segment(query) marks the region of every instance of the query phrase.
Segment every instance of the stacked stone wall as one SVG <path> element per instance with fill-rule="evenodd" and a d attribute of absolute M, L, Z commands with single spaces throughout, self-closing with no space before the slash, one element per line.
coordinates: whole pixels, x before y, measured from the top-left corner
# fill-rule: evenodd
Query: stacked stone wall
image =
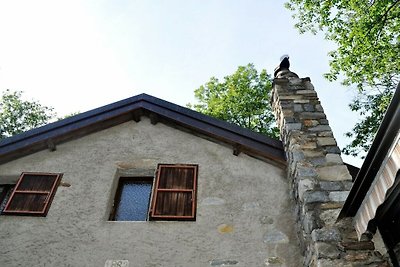
<path fill-rule="evenodd" d="M 336 222 L 339 213 L 352 185 L 352 178 L 341 158 L 339 149 L 327 119 L 316 92 L 309 78 L 300 79 L 296 74 L 283 69 L 274 80 L 273 88 L 272 103 L 285 149 L 288 164 L 287 172 L 292 194 L 296 204 L 296 210 L 299 238 L 304 256 L 304 266 L 389 266 L 379 253 L 374 250 L 374 245 L 369 237 L 364 237 L 360 242 L 349 218 Z"/>

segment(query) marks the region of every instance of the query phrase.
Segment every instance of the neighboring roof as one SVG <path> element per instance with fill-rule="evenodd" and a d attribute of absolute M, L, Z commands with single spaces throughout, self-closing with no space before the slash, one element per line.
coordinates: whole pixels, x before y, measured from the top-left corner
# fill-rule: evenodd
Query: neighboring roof
<path fill-rule="evenodd" d="M 346 166 L 351 176 L 353 181 L 354 181 L 360 169 L 360 168 L 357 167 L 348 163 L 344 163 Z"/>
<path fill-rule="evenodd" d="M 204 137 L 231 145 L 235 154 L 242 152 L 257 157 L 264 159 L 270 160 L 284 166 L 286 162 L 283 147 L 281 142 L 266 136 L 224 121 L 219 120 L 146 94 L 141 94 L 136 96 L 79 114 L 32 130 L 4 139 L 0 141 L 0 163 L 7 162 L 20 157 L 46 149 L 52 149 L 56 145 L 98 131 L 123 123 L 130 120 L 140 121 L 140 115 L 148 116 L 153 124 L 160 122 L 187 130 L 193 133 Z"/>
<path fill-rule="evenodd" d="M 355 216 L 361 205 L 386 158 L 390 149 L 393 145 L 399 133 L 400 125 L 400 84 L 399 84 L 376 135 L 373 143 L 357 176 L 341 211 L 339 218 Z"/>

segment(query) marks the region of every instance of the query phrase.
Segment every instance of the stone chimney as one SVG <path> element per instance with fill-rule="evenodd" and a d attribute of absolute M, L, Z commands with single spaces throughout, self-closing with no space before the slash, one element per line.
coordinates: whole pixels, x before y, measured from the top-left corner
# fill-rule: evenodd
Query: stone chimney
<path fill-rule="evenodd" d="M 282 64 L 276 71 L 273 83 L 272 104 L 280 131 L 287 159 L 287 174 L 296 209 L 298 233 L 301 247 L 304 254 L 304 266 L 388 266 L 386 261 L 375 251 L 373 242 L 366 237 L 359 242 L 350 218 L 336 222 L 338 215 L 352 185 L 352 179 L 346 166 L 341 159 L 340 152 L 325 114 L 312 84 L 309 78 L 301 78 L 287 68 L 282 68 Z"/>

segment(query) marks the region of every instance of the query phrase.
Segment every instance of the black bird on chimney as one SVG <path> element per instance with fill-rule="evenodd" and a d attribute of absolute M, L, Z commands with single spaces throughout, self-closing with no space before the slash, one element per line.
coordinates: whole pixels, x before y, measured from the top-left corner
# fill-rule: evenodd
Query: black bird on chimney
<path fill-rule="evenodd" d="M 275 68 L 274 73 L 274 77 L 276 77 L 279 71 L 286 69 L 289 70 L 290 64 L 289 59 L 289 55 L 286 54 L 282 56 L 281 57 L 280 59 L 281 61 L 279 66 Z"/>

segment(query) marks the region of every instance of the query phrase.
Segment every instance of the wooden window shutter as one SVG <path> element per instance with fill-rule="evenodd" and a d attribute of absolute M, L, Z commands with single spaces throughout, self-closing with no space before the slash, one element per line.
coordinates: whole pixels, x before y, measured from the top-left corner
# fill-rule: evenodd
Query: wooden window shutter
<path fill-rule="evenodd" d="M 156 182 L 154 189 L 152 205 L 150 216 L 151 219 L 180 220 L 195 220 L 196 210 L 196 191 L 197 183 L 198 165 L 175 165 L 159 164 L 158 166 Z"/>
<path fill-rule="evenodd" d="M 63 174 L 43 173 L 22 173 L 3 211 L 3 214 L 24 215 L 29 215 L 46 216 L 58 185 Z"/>

